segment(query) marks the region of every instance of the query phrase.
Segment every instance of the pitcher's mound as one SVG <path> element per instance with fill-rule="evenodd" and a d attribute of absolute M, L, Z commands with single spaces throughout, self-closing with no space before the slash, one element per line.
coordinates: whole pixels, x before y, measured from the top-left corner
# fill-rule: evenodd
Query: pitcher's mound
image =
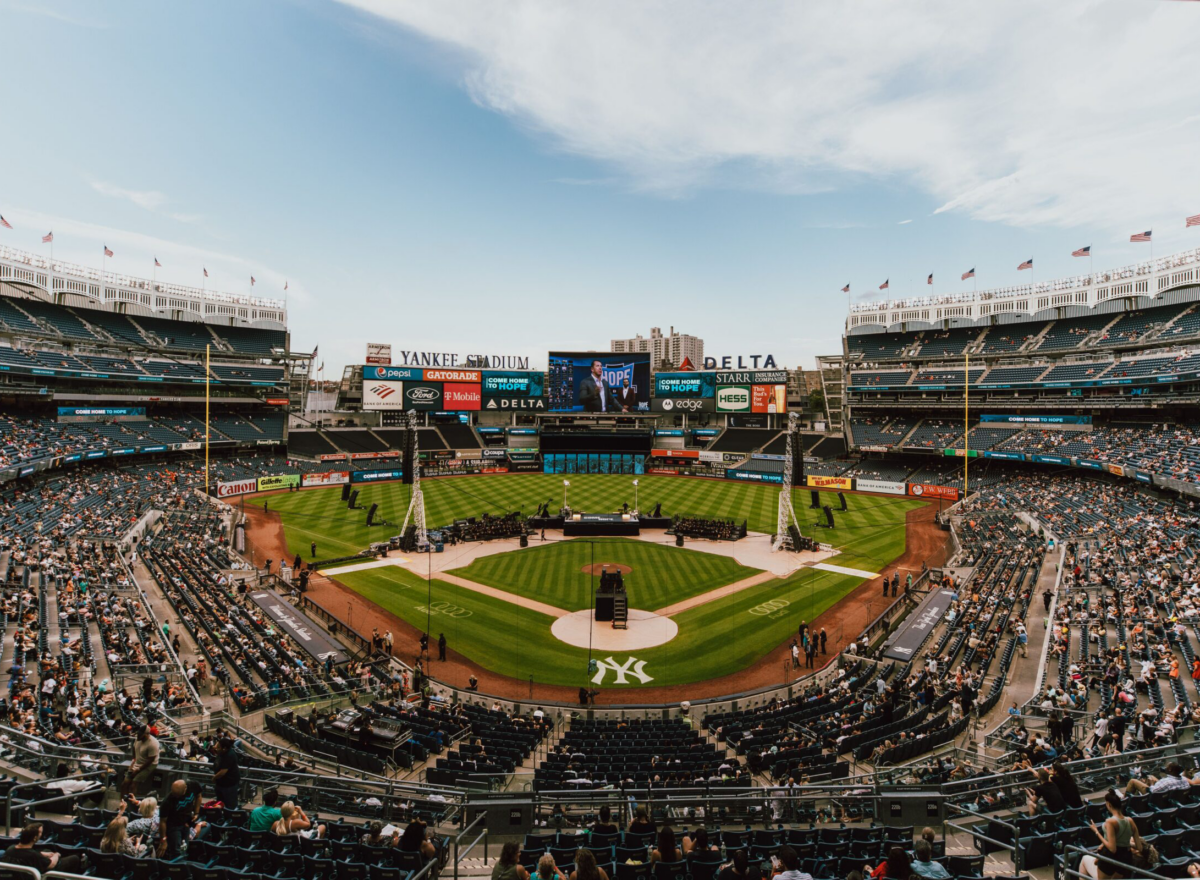
<path fill-rule="evenodd" d="M 589 565 L 585 565 L 582 569 L 583 573 L 595 576 L 600 576 L 605 569 L 626 575 L 632 572 L 632 568 L 629 565 L 609 563 L 596 563 Z"/>

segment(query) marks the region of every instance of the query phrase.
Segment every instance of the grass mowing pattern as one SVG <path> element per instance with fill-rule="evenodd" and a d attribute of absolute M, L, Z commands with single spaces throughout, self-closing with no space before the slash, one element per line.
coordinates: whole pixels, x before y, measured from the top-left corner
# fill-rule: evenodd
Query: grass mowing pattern
<path fill-rule="evenodd" d="M 423 630 L 428 626 L 434 639 L 444 631 L 452 648 L 484 667 L 515 678 L 577 687 L 586 682 L 588 651 L 563 644 L 550 634 L 550 617 L 436 579 L 429 583 L 421 576 L 421 558 L 414 558 L 411 570 L 392 567 L 343 574 L 337 578 L 369 600 Z M 676 615 L 681 634 L 669 644 L 635 653 L 653 679 L 648 686 L 682 684 L 710 679 L 751 666 L 795 631 L 801 619 L 810 621 L 862 583 L 857 577 L 803 568 L 785 580 L 774 580 Z M 835 512 L 837 526 L 833 531 L 811 525 L 822 513 L 809 509 L 809 491 L 795 490 L 793 503 L 804 532 L 843 551 L 830 563 L 877 572 L 905 551 L 905 512 L 926 502 L 903 498 L 847 495 L 850 512 Z M 366 529 L 365 510 L 346 511 L 338 489 L 318 489 L 269 497 L 270 508 L 282 512 L 289 551 L 309 558 L 309 542 L 316 539 L 320 558 L 351 554 L 396 532 L 389 525 Z M 440 525 L 485 511 L 498 513 L 522 507 L 527 514 L 549 498 L 555 508 L 561 503 L 562 477 L 549 475 L 485 475 L 425 481 L 427 522 Z M 661 500 L 664 512 L 746 519 L 751 530 L 773 532 L 778 488 L 710 480 L 642 476 L 639 499 L 646 510 Z M 592 559 L 581 558 L 567 565 L 581 581 L 577 599 L 572 603 L 569 584 L 529 584 L 528 565 L 540 565 L 541 547 L 490 557 L 497 569 L 488 576 L 504 579 L 507 588 L 567 608 L 585 607 L 586 578 L 577 570 Z M 631 477 L 610 475 L 571 475 L 570 502 L 574 508 L 595 512 L 619 509 L 623 500 L 633 504 Z M 361 487 L 359 505 L 379 503 L 385 517 L 399 526 L 407 506 L 410 487 L 394 483 Z M 676 589 L 674 574 L 657 576 L 638 590 Z M 770 613 L 757 613 L 766 600 L 783 600 L 789 604 Z M 753 569 L 739 568 L 739 574 L 713 576 L 726 583 L 752 575 Z M 636 592 L 633 606 L 652 609 L 669 603 L 644 603 Z M 836 492 L 825 492 L 821 502 L 837 506 Z M 552 601 L 543 590 L 563 589 L 563 595 Z M 723 559 L 702 553 L 686 553 L 684 558 Z M 646 544 L 649 552 L 675 549 Z M 601 686 L 614 686 L 610 673 Z M 628 687 L 643 683 L 630 677 Z"/>
<path fill-rule="evenodd" d="M 599 585 L 599 576 L 590 579 L 581 569 L 592 563 L 618 563 L 630 566 L 634 570 L 624 578 L 632 607 L 654 610 L 759 573 L 758 569 L 743 566 L 728 557 L 629 539 L 602 538 L 565 541 L 525 550 L 483 557 L 463 568 L 453 570 L 452 574 L 572 611 L 588 608 L 592 600 L 591 590 Z"/>

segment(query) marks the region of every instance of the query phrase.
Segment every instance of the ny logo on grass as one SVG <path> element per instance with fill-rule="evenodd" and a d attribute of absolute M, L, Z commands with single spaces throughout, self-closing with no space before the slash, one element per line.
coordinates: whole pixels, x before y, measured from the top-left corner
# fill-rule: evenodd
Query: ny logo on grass
<path fill-rule="evenodd" d="M 593 684 L 602 684 L 607 671 L 612 670 L 615 675 L 614 685 L 627 685 L 626 675 L 631 675 L 635 677 L 644 685 L 654 679 L 644 673 L 645 662 L 631 656 L 622 664 L 617 662 L 611 655 L 604 660 L 596 662 L 597 670 L 592 679 Z"/>

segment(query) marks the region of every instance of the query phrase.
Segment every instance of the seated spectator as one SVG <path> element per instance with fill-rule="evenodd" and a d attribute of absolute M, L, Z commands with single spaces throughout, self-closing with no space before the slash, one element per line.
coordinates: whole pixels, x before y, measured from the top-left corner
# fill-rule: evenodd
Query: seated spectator
<path fill-rule="evenodd" d="M 380 847 L 395 847 L 398 843 L 400 833 L 398 829 L 394 829 L 391 837 L 383 837 L 383 824 L 378 821 L 373 821 L 368 827 L 368 832 L 361 837 L 360 842 L 363 846 Z"/>
<path fill-rule="evenodd" d="M 600 807 L 598 819 L 592 826 L 591 830 L 592 834 L 607 835 L 617 834 L 619 829 L 611 820 L 611 811 L 608 805 L 603 805 Z"/>
<path fill-rule="evenodd" d="M 529 875 L 527 871 L 520 863 L 521 843 L 514 841 L 509 841 L 503 845 L 500 855 L 492 870 L 491 880 L 529 880 Z"/>
<path fill-rule="evenodd" d="M 1166 764 L 1165 771 L 1166 775 L 1162 779 L 1152 775 L 1147 777 L 1149 782 L 1135 778 L 1131 778 L 1125 789 L 1125 794 L 1143 794 L 1147 792 L 1156 793 L 1170 791 L 1184 791 L 1189 789 L 1191 784 L 1188 780 L 1183 778 L 1182 769 L 1176 762 Z"/>
<path fill-rule="evenodd" d="M 907 880 L 913 872 L 908 854 L 901 847 L 893 846 L 889 851 L 888 857 L 871 872 L 871 880 Z"/>
<path fill-rule="evenodd" d="M 730 861 L 722 866 L 716 880 L 762 880 L 762 873 L 757 863 L 751 866 L 746 849 L 739 849 L 734 851 Z"/>
<path fill-rule="evenodd" d="M 140 857 L 146 853 L 147 846 L 137 839 L 129 837 L 127 830 L 128 820 L 124 815 L 118 815 L 109 824 L 101 841 L 100 848 L 101 852 L 122 854 L 134 857 Z"/>
<path fill-rule="evenodd" d="M 253 832 L 260 831 L 268 831 L 281 818 L 281 811 L 276 805 L 280 794 L 276 788 L 269 788 L 263 794 L 263 804 L 251 811 L 248 823 L 248 830 Z"/>
<path fill-rule="evenodd" d="M 575 869 L 571 872 L 569 880 L 609 880 L 607 873 L 597 865 L 595 857 L 591 850 L 584 848 L 579 848 L 575 856 Z"/>
<path fill-rule="evenodd" d="M 676 838 L 672 828 L 668 825 L 664 825 L 658 833 L 657 846 L 650 852 L 650 859 L 651 863 L 662 861 L 667 863 L 681 861 L 683 857 L 682 851 L 676 846 Z"/>
<path fill-rule="evenodd" d="M 932 848 L 927 840 L 921 839 L 915 843 L 915 856 L 911 864 L 912 872 L 929 880 L 944 880 L 953 876 L 939 863 L 932 860 Z"/>
<path fill-rule="evenodd" d="M 1049 772 L 1044 768 L 1038 768 L 1034 771 L 1038 783 L 1031 789 L 1026 789 L 1028 795 L 1029 815 L 1035 815 L 1042 813 L 1061 813 L 1066 807 L 1063 797 L 1059 790 L 1050 779 Z"/>
<path fill-rule="evenodd" d="M 67 873 L 78 873 L 82 870 L 81 857 L 74 854 L 62 857 L 58 853 L 47 851 L 38 851 L 33 848 L 41 838 L 43 830 L 41 823 L 34 822 L 26 825 L 21 829 L 17 842 L 7 849 L 0 858 L 0 862 L 32 868 L 43 873 L 52 870 L 57 870 Z"/>
<path fill-rule="evenodd" d="M 685 856 L 694 854 L 702 857 L 704 853 L 719 852 L 719 847 L 710 843 L 706 829 L 702 827 L 697 829 L 689 835 L 683 835 L 681 842 L 682 850 Z"/>
<path fill-rule="evenodd" d="M 311 821 L 300 807 L 291 801 L 287 801 L 280 808 L 280 819 L 275 822 L 271 829 L 272 833 L 280 837 L 294 836 L 308 838 L 321 838 L 325 835 L 326 826 L 322 824 L 314 828 Z"/>
<path fill-rule="evenodd" d="M 533 880 L 567 880 L 566 876 L 562 872 L 556 865 L 553 857 L 549 853 L 545 853 L 539 858 L 535 872 L 532 876 Z"/>
<path fill-rule="evenodd" d="M 656 832 L 656 826 L 649 818 L 647 810 L 644 806 L 638 806 L 635 811 L 635 815 L 628 828 L 628 833 L 637 834 L 652 834 Z"/>
<path fill-rule="evenodd" d="M 405 829 L 397 845 L 398 849 L 403 852 L 419 852 L 424 860 L 428 861 L 437 857 L 437 851 L 433 844 L 427 839 L 427 830 L 425 822 L 420 819 L 413 819 Z"/>

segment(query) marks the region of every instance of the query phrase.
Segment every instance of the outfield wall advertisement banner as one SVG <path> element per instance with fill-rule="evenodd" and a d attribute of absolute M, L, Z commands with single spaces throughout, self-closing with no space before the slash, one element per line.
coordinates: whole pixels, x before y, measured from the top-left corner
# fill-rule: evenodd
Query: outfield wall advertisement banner
<path fill-rule="evenodd" d="M 368 381 L 364 380 L 363 389 L 363 409 L 369 411 L 394 410 L 405 410 L 403 385 L 400 381 L 382 380 Z"/>
<path fill-rule="evenodd" d="M 980 417 L 981 422 L 987 422 L 1013 424 L 1074 424 L 1079 425 L 1092 424 L 1092 417 L 1088 415 L 1015 415 L 985 414 Z"/>
<path fill-rule="evenodd" d="M 374 482 L 399 479 L 403 476 L 402 470 L 397 469 L 393 470 L 380 470 L 356 471 L 351 474 L 351 483 Z"/>
<path fill-rule="evenodd" d="M 769 473 L 748 472 L 737 470 L 725 470 L 725 478 L 733 480 L 783 484 L 783 474 Z"/>
<path fill-rule="evenodd" d="M 894 482 L 868 479 L 856 478 L 854 482 L 857 491 L 896 495 L 906 495 L 906 485 L 902 482 Z"/>
<path fill-rule="evenodd" d="M 808 488 L 819 488 L 843 490 L 852 490 L 853 486 L 853 480 L 849 478 L 811 475 L 807 475 L 806 479 Z"/>
<path fill-rule="evenodd" d="M 298 487 L 300 484 L 300 474 L 285 474 L 260 477 L 258 479 L 258 490 L 263 491 L 286 488 Z"/>
<path fill-rule="evenodd" d="M 717 452 L 713 451 L 699 451 L 699 460 L 707 462 L 725 464 L 731 464 L 740 463 L 746 460 L 746 455 L 741 453 Z"/>
<path fill-rule="evenodd" d="M 913 496 L 934 499 L 957 501 L 959 497 L 959 491 L 956 487 L 926 484 L 908 483 L 908 494 Z"/>
<path fill-rule="evenodd" d="M 363 367 L 363 383 L 374 380 L 397 381 L 423 381 L 424 372 L 421 368 L 393 366 L 374 366 L 368 365 Z"/>
<path fill-rule="evenodd" d="M 301 475 L 301 485 L 304 487 L 311 487 L 330 486 L 344 484 L 350 482 L 350 472 L 346 471 L 336 471 L 325 473 L 309 473 Z"/>
<path fill-rule="evenodd" d="M 238 481 L 217 483 L 217 493 L 218 497 L 228 497 L 250 493 L 257 491 L 257 479 L 247 479 Z"/>
<path fill-rule="evenodd" d="M 653 449 L 651 453 L 652 457 L 682 459 L 700 459 L 701 455 L 700 451 L 688 449 Z"/>

